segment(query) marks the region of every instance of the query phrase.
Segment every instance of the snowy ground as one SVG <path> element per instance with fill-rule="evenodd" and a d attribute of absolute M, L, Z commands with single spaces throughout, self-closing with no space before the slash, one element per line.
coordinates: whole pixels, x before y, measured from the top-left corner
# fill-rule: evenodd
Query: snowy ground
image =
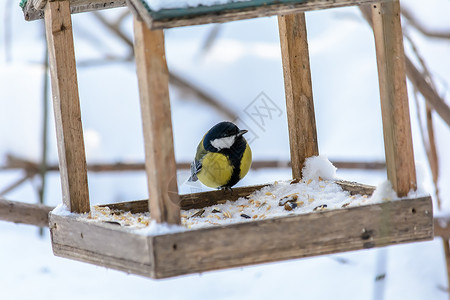
<path fill-rule="evenodd" d="M 270 299 L 274 298 L 337 299 L 383 299 L 379 292 L 385 290 L 384 299 L 447 299 L 447 282 L 441 240 L 433 241 L 227 270 L 157 281 L 52 256 L 49 235 L 39 238 L 35 227 L 0 222 L 0 299 L 115 299 L 144 297 L 154 299 Z M 288 159 L 289 152 L 277 23 L 276 18 L 265 18 L 256 20 L 235 22 L 223 25 L 218 40 L 204 57 L 200 46 L 213 25 L 167 30 L 167 59 L 171 70 L 204 87 L 240 114 L 238 122 L 253 132 L 252 148 L 255 159 Z M 308 13 L 307 18 L 319 145 L 321 153 L 332 159 L 359 159 L 382 160 L 384 156 L 375 55 L 371 32 L 354 7 Z M 0 151 L 0 162 L 7 152 L 37 161 L 40 156 L 41 96 L 44 50 L 43 28 L 40 22 L 26 23 L 13 3 L 12 28 L 0 27 Z M 88 162 L 143 161 L 143 151 L 137 85 L 134 63 L 112 63 L 94 67 L 80 67 L 78 74 Z M 213 110 L 188 100 L 192 97 L 171 89 L 176 159 L 180 161 L 191 160 L 199 140 L 205 130 L 224 118 Z M 129 173 L 117 174 L 89 174 L 90 194 L 93 204 L 142 199 L 147 197 L 144 173 Z M 127 49 L 114 38 L 109 36 L 88 13 L 73 16 L 77 59 L 79 63 L 98 58 L 105 52 L 115 55 L 127 55 Z M 450 82 L 449 42 L 423 38 L 412 30 L 412 35 L 440 85 L 440 93 L 449 97 L 448 88 L 442 82 Z M 445 209 L 450 209 L 450 157 L 445 155 L 450 147 L 450 131 L 438 117 L 434 119 L 441 163 L 440 187 Z M 450 28 L 447 13 L 450 9 L 449 1 L 439 0 L 430 5 L 417 0 L 405 2 L 430 28 Z M 425 189 L 433 193 L 416 119 L 416 110 L 411 100 L 411 115 L 419 180 Z M 251 171 L 239 185 L 246 185 L 291 179 L 288 169 Z M 337 177 L 375 185 L 385 180 L 385 172 L 338 170 Z M 269 98 L 277 113 L 261 125 L 248 114 L 261 99 L 261 91 Z M 50 174 L 48 181 L 47 204 L 59 205 L 61 197 L 58 174 Z M 36 202 L 36 194 L 32 182 L 7 195 L 8 199 Z M 0 188 L 23 176 L 20 171 L 0 172 Z M 50 162 L 57 162 L 54 127 L 50 131 Z M 6 32 L 10 29 L 13 35 L 11 53 L 5 52 Z M 125 30 L 131 36 L 131 19 L 127 19 Z M 181 192 L 199 191 L 183 184 Z M 117 15 L 118 9 L 109 11 L 107 15 Z M 2 17 L 7 6 L 2 4 L 0 10 Z M 185 172 L 180 172 L 180 178 L 187 178 Z M 100 32 L 90 31 L 96 25 Z M 405 43 L 407 51 L 411 53 L 409 45 Z"/>

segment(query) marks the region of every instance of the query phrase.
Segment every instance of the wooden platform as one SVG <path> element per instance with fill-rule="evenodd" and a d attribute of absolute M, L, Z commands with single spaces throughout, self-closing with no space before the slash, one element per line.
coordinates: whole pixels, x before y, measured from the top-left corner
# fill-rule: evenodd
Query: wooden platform
<path fill-rule="evenodd" d="M 106 223 L 98 223 L 69 216 L 50 215 L 50 226 L 54 255 L 70 258 L 152 278 L 162 278 L 217 269 L 230 268 L 245 265 L 327 254 L 418 241 L 433 239 L 433 219 L 431 197 L 422 198 L 401 200 L 372 205 L 333 210 L 247 222 L 225 226 L 219 226 L 163 235 L 149 236 L 141 235 L 125 227 Z M 148 201 L 144 200 L 123 204 L 116 204 L 109 206 L 115 209 L 127 207 L 137 213 Z M 344 182 L 342 187 L 348 186 L 354 193 L 371 194 L 373 188 L 357 184 Z M 197 199 L 213 199 L 216 192 L 194 194 Z M 252 188 L 236 188 L 238 196 L 248 193 Z M 182 202 L 188 207 L 192 207 L 186 200 L 182 198 Z M 206 204 L 211 202 L 201 200 L 200 203 Z"/>
<path fill-rule="evenodd" d="M 326 0 L 255 0 L 231 3 L 225 5 L 205 6 L 201 6 L 192 8 L 176 9 L 165 9 L 158 11 L 152 11 L 140 0 L 129 0 L 134 9 L 150 28 L 157 29 L 212 23 L 219 23 L 237 20 L 277 15 L 284 15 L 313 10 L 356 5 L 385 2 L 390 0 L 375 1 L 373 0 L 336 0 L 332 1 Z M 104 9 L 126 6 L 126 0 L 113 0 L 109 1 L 101 0 L 71 0 L 70 3 L 72 13 L 86 12 Z M 43 8 L 48 0 L 29 0 L 23 10 L 25 19 L 29 21 L 35 20 L 43 18 Z"/>

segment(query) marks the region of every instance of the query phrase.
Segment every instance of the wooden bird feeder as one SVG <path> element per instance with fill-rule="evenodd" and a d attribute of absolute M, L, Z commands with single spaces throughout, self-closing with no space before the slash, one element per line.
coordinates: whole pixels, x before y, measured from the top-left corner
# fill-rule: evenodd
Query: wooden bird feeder
<path fill-rule="evenodd" d="M 348 0 L 252 1 L 226 5 L 152 12 L 139 0 L 129 0 L 129 6 L 135 14 L 135 51 L 143 125 L 149 200 L 114 204 L 109 207 L 136 212 L 150 210 L 153 219 L 160 223 L 180 224 L 180 208 L 197 208 L 218 203 L 225 193 L 217 191 L 179 196 L 177 189 L 168 85 L 168 71 L 165 59 L 164 37 L 162 28 L 226 21 L 274 15 L 278 15 L 284 76 L 293 179 L 302 177 L 301 171 L 305 158 L 319 154 L 317 140 L 305 19 L 304 11 L 350 5 L 371 4 L 379 78 L 387 170 L 388 178 L 399 196 L 406 196 L 410 190 L 416 189 L 416 181 L 406 83 L 399 0 L 391 0 L 380 2 L 368 0 L 352 1 Z M 153 236 L 140 235 L 120 226 L 104 223 L 87 222 L 71 216 L 49 214 L 53 250 L 56 255 L 155 278 L 160 278 L 217 269 L 410 242 L 433 239 L 433 221 L 431 197 L 422 197 L 357 207 L 311 213 Z M 71 18 L 71 13 L 89 11 L 126 5 L 125 0 L 28 0 L 24 10 L 27 21 L 44 17 L 49 51 L 52 88 L 64 204 L 74 213 L 90 212 L 86 162 L 79 100 Z M 372 194 L 373 188 L 358 184 L 337 182 L 352 193 Z M 236 188 L 233 197 L 244 196 L 262 186 Z"/>

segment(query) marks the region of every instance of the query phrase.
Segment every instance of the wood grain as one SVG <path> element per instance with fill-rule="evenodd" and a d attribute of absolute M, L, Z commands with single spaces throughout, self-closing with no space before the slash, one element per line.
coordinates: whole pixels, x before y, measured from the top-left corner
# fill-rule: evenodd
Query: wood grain
<path fill-rule="evenodd" d="M 287 217 L 206 229 L 152 237 L 152 244 L 155 257 L 155 276 L 159 278 L 209 270 L 224 268 L 303 257 L 384 246 L 392 244 L 431 239 L 433 235 L 432 207 L 430 198 L 387 202 L 381 204 L 328 211 L 297 216 Z"/>
<path fill-rule="evenodd" d="M 49 60 L 52 90 L 52 95 L 58 147 L 59 161 L 63 198 L 63 202 L 73 212 L 88 212 L 90 209 L 85 151 L 79 99 L 71 18 L 68 0 L 48 2 L 45 8 L 45 25 L 49 56 Z"/>
<path fill-rule="evenodd" d="M 88 221 L 81 221 L 72 216 L 61 216 L 50 214 L 50 230 L 52 239 L 53 251 L 55 255 L 78 260 L 112 268 L 131 273 L 147 276 L 152 276 L 151 271 L 153 263 L 152 251 L 148 244 L 148 240 L 146 236 L 132 233 L 122 228 L 118 230 L 117 225 L 102 223 L 92 223 Z"/>
<path fill-rule="evenodd" d="M 169 77 L 165 56 L 164 35 L 162 31 L 152 31 L 142 22 L 134 19 L 135 51 L 143 126 L 146 166 L 149 194 L 149 207 L 153 219 L 160 223 L 164 222 L 175 224 L 180 224 L 179 200 L 173 139 L 169 93 L 168 87 Z"/>
<path fill-rule="evenodd" d="M 102 10 L 112 8 L 122 7 L 126 6 L 126 0 L 112 0 L 108 1 L 104 0 L 70 0 L 70 10 L 72 14 L 94 11 Z M 44 18 L 44 8 L 46 3 L 52 1 L 42 0 L 29 0 L 23 10 L 24 18 L 28 21 L 32 21 Z"/>
<path fill-rule="evenodd" d="M 372 9 L 372 17 L 376 48 L 383 126 L 386 162 L 388 178 L 392 184 L 394 189 L 400 197 L 406 196 L 411 189 L 416 190 L 416 178 L 414 158 L 407 91 L 405 71 L 405 62 L 402 30 L 400 20 L 400 5 L 398 0 L 390 2 L 373 4 Z"/>
<path fill-rule="evenodd" d="M 32 2 L 34 8 L 38 10 L 43 10 L 47 2 L 47 0 L 29 0 L 27 1 Z"/>
<path fill-rule="evenodd" d="M 308 47 L 305 14 L 300 12 L 299 14 L 278 17 L 280 40 L 283 66 L 288 124 L 293 178 L 302 178 L 302 170 L 305 159 L 309 157 L 319 155 L 314 108 Z"/>
<path fill-rule="evenodd" d="M 26 224 L 38 226 L 43 227 L 48 227 L 48 213 L 55 207 L 52 207 L 40 204 L 33 204 L 14 201 L 10 201 L 0 198 L 0 220 L 22 224 Z"/>

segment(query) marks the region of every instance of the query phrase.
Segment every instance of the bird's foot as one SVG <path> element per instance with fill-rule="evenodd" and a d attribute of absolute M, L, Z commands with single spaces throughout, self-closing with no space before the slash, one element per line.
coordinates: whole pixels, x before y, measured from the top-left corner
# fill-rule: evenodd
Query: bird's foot
<path fill-rule="evenodd" d="M 228 191 L 229 193 L 230 191 L 231 196 L 233 193 L 233 189 L 229 186 L 223 186 L 225 187 L 221 187 L 221 191 L 222 190 L 224 191 L 224 195 L 226 195 Z"/>

